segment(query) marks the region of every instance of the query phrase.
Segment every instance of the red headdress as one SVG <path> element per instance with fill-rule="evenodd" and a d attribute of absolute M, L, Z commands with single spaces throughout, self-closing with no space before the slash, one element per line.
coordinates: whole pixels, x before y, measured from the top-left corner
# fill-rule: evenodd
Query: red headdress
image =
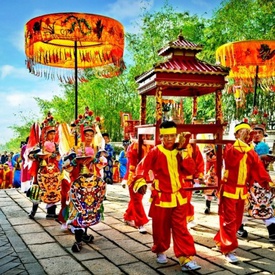
<path fill-rule="evenodd" d="M 55 140 L 53 141 L 58 142 L 58 127 L 59 123 L 55 121 L 51 113 L 52 112 L 48 112 L 47 116 L 43 122 L 41 124 L 41 141 L 44 142 L 46 140 L 47 134 L 53 131 L 56 132 L 55 139 Z"/>
<path fill-rule="evenodd" d="M 85 106 L 85 111 L 83 115 L 81 114 L 79 115 L 77 120 L 74 121 L 71 125 L 71 126 L 76 127 L 76 131 L 79 133 L 81 140 L 81 142 L 84 142 L 85 138 L 84 137 L 86 131 L 93 131 L 95 135 L 97 131 L 96 128 L 97 125 L 100 126 L 100 118 L 98 117 L 94 118 L 94 114 L 92 110 L 90 110 L 88 106 L 86 108 Z"/>

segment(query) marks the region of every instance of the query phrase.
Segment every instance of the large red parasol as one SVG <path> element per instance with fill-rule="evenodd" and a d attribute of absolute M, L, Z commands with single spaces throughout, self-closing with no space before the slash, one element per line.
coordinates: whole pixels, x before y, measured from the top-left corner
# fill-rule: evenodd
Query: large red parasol
<path fill-rule="evenodd" d="M 48 14 L 36 17 L 27 22 L 25 26 L 25 51 L 27 59 L 26 62 L 30 73 L 50 79 L 54 79 L 58 78 L 60 82 L 75 84 L 75 120 L 78 117 L 77 112 L 77 85 L 78 81 L 86 81 L 84 74 L 84 69 L 90 68 L 97 77 L 109 78 L 120 75 L 125 68 L 123 60 L 124 42 L 124 30 L 122 25 L 114 19 L 100 15 L 69 12 L 71 13 L 60 13 Z"/>
<path fill-rule="evenodd" d="M 230 72 L 228 78 L 229 81 L 233 81 L 234 86 L 239 86 L 247 92 L 249 92 L 254 86 L 254 100 L 253 105 L 256 106 L 256 90 L 259 83 L 264 90 L 275 91 L 275 40 L 248 40 L 246 41 L 241 41 L 224 44 L 217 49 L 216 56 L 217 61 L 222 65 L 230 68 Z"/>

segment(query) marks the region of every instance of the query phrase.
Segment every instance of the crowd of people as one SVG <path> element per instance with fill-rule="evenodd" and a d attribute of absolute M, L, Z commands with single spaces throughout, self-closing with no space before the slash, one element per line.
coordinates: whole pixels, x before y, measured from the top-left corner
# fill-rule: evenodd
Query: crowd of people
<path fill-rule="evenodd" d="M 46 219 L 55 219 L 61 223 L 61 230 L 69 230 L 76 236 L 72 248 L 72 252 L 80 252 L 84 243 L 92 242 L 94 238 L 86 229 L 101 221 L 104 210 L 103 204 L 107 197 L 108 184 L 120 183 L 129 190 L 129 202 L 123 217 L 126 224 L 136 228 L 142 235 L 147 233 L 145 226 L 151 218 L 153 242 L 151 251 L 156 254 L 157 263 L 166 264 L 168 260 L 165 252 L 169 249 L 172 235 L 174 252 L 183 271 L 196 270 L 202 267 L 195 262 L 196 251 L 194 241 L 189 229 L 195 218 L 195 210 L 192 204 L 192 196 L 196 189 L 204 196 L 206 207 L 204 212 L 207 216 L 211 211 L 211 203 L 215 198 L 218 203 L 218 211 L 220 228 L 214 238 L 217 247 L 229 263 L 237 263 L 236 249 L 238 245 L 238 237 L 247 237 L 244 215 L 245 212 L 253 218 L 262 219 L 267 228 L 270 242 L 275 242 L 275 220 L 272 205 L 275 194 L 275 183 L 271 180 L 268 170 L 268 165 L 274 161 L 274 157 L 269 154 L 269 148 L 264 141 L 266 134 L 264 125 L 251 125 L 246 122 L 238 123 L 234 129 L 235 141 L 225 146 L 223 154 L 223 174 L 219 183 L 216 173 L 217 169 L 216 150 L 215 145 L 206 145 L 202 151 L 197 145 L 190 144 L 191 133 L 187 132 L 178 133 L 177 124 L 167 120 L 161 123 L 159 130 L 160 144 L 154 146 L 142 141 L 150 140 L 151 136 L 143 135 L 141 145 L 142 153 L 138 152 L 139 144 L 134 140 L 122 140 L 122 149 L 116 161 L 114 157 L 114 150 L 108 133 L 101 134 L 98 121 L 94 119 L 92 111 L 87 107 L 84 114 L 70 125 L 56 123 L 50 113 L 41 125 L 34 124 L 26 141 L 21 144 L 21 151 L 12 157 L 6 152 L 1 156 L 1 188 L 21 187 L 33 203 L 29 217 L 34 220 L 40 202 L 45 202 L 47 211 Z M 149 214 L 144 210 L 143 197 L 150 184 L 151 196 Z M 259 209 L 259 202 L 263 197 L 268 199 L 264 206 L 263 200 Z M 61 204 L 60 212 L 56 213 L 57 203 Z M 11 170 L 12 176 L 7 176 L 7 169 Z M 21 171 L 18 182 L 17 171 Z"/>
<path fill-rule="evenodd" d="M 9 153 L 5 150 L 1 156 L 0 169 L 0 189 L 17 188 L 21 186 L 21 162 L 20 152 L 15 152 L 17 153 L 11 152 Z"/>

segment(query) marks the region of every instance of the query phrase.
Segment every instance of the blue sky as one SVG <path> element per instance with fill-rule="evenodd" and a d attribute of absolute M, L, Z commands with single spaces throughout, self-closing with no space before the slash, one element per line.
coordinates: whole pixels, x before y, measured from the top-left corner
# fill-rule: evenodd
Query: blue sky
<path fill-rule="evenodd" d="M 62 91 L 57 80 L 53 81 L 37 77 L 29 73 L 25 65 L 24 40 L 24 27 L 27 22 L 34 17 L 50 13 L 65 12 L 80 12 L 105 15 L 115 19 L 122 23 L 126 32 L 130 32 L 140 13 L 142 3 L 146 2 L 151 11 L 155 11 L 164 5 L 165 0 L 145 0 L 141 1 L 137 0 L 133 1 L 129 0 L 107 0 L 103 1 L 93 0 L 12 0 L 9 1 L 5 0 L 1 2 L 0 16 L 1 20 L 0 37 L 1 37 L 0 50 L 0 112 L 1 116 L 0 131 L 0 144 L 6 143 L 9 139 L 13 137 L 13 132 L 8 127 L 15 124 L 20 125 L 24 124 L 25 118 L 37 116 L 38 121 L 40 119 L 38 106 L 36 104 L 34 97 L 50 99 L 54 95 L 62 95 Z M 210 17 L 213 9 L 217 9 L 222 1 L 220 0 L 168 0 L 168 2 L 176 11 L 181 12 L 187 11 L 192 14 L 203 15 Z"/>

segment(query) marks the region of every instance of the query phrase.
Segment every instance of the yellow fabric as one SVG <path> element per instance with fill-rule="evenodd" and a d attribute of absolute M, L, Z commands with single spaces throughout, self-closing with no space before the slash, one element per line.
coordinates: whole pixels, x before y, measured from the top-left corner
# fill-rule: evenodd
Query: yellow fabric
<path fill-rule="evenodd" d="M 134 182 L 133 190 L 136 194 L 137 193 L 139 189 L 140 188 L 145 185 L 147 185 L 146 181 L 144 180 L 146 179 L 141 178 L 137 180 L 136 180 L 135 184 Z"/>
<path fill-rule="evenodd" d="M 238 184 L 241 185 L 245 186 L 246 182 L 247 168 L 246 160 L 247 162 L 247 152 L 253 149 L 241 140 L 236 140 L 233 146 L 234 146 L 235 149 L 241 152 L 244 152 L 244 155 L 240 161 L 238 173 Z M 237 186 L 236 191 L 234 194 L 226 192 L 226 191 L 223 192 L 223 196 L 230 198 L 236 199 L 241 198 L 241 199 L 245 199 L 247 198 L 247 194 L 244 194 L 244 188 L 242 187 L 238 187 Z M 225 170 L 224 177 L 225 182 L 228 176 L 228 170 Z"/>
<path fill-rule="evenodd" d="M 58 130 L 59 132 L 59 150 L 61 155 L 63 155 L 67 153 L 73 148 L 75 143 L 75 139 L 74 135 L 71 134 L 69 125 L 65 123 L 61 123 L 59 126 Z"/>
<path fill-rule="evenodd" d="M 186 147 L 186 149 L 180 151 L 181 153 L 182 158 L 184 159 L 188 157 L 191 157 L 192 159 L 193 149 L 193 148 L 191 144 L 188 144 Z"/>
<path fill-rule="evenodd" d="M 216 51 L 216 58 L 218 62 L 222 65 L 231 69 L 230 72 L 229 77 L 234 78 L 255 78 L 256 72 L 256 66 L 258 66 L 258 77 L 261 78 L 273 77 L 275 74 L 275 55 L 272 55 L 272 51 L 274 50 L 275 46 L 275 40 L 249 40 L 245 41 L 239 41 L 225 44 L 219 47 Z"/>
<path fill-rule="evenodd" d="M 178 169 L 176 169 L 178 166 L 178 164 L 176 156 L 178 154 L 178 150 L 175 149 L 171 151 L 170 150 L 166 150 L 162 145 L 158 145 L 158 149 L 166 156 L 168 169 L 169 172 L 172 189 L 172 193 L 176 192 L 177 191 L 181 188 L 181 183 L 179 182 L 179 178 Z"/>
<path fill-rule="evenodd" d="M 175 149 L 171 151 L 170 150 L 166 150 L 162 145 L 158 145 L 158 149 L 166 156 L 167 162 L 167 168 L 170 176 L 171 188 L 172 188 L 171 199 L 169 202 L 160 200 L 160 203 L 155 205 L 166 208 L 176 207 L 179 203 L 179 205 L 187 204 L 187 198 L 182 197 L 181 193 L 179 191 L 181 188 L 181 183 L 179 178 L 178 170 L 174 168 L 178 167 L 178 164 L 176 156 L 178 154 L 178 150 Z M 156 178 L 154 181 L 156 191 L 157 190 L 159 190 L 159 182 Z M 161 199 L 161 192 L 157 193 Z"/>
<path fill-rule="evenodd" d="M 238 130 L 243 129 L 249 129 L 250 131 L 251 128 L 249 124 L 241 123 L 243 124 L 236 125 L 234 129 L 234 133 L 236 133 Z"/>
<path fill-rule="evenodd" d="M 244 189 L 242 188 L 236 188 L 236 192 L 234 194 L 227 192 L 223 192 L 223 196 L 226 197 L 236 199 L 240 198 L 242 199 L 246 199 L 248 195 L 249 194 L 245 194 L 243 193 Z"/>
<path fill-rule="evenodd" d="M 179 263 L 181 266 L 184 265 L 189 262 L 193 260 L 193 256 L 183 257 L 185 256 L 180 256 L 178 259 Z"/>
<path fill-rule="evenodd" d="M 170 128 L 161 128 L 160 131 L 160 135 L 171 134 L 176 134 L 177 133 L 177 129 L 174 127 Z"/>
<path fill-rule="evenodd" d="M 154 205 L 159 206 L 165 208 L 169 208 L 176 207 L 178 204 L 181 205 L 187 204 L 187 198 L 183 198 L 179 191 L 171 194 L 171 200 L 170 202 L 162 201 L 161 198 L 161 192 L 158 192 L 158 195 L 160 199 L 160 203 L 157 204 L 157 203 Z M 155 188 L 157 190 L 159 190 L 159 180 L 157 179 L 154 180 Z M 153 201 L 151 197 L 150 200 L 151 203 Z M 154 190 L 153 187 L 152 190 Z"/>
<path fill-rule="evenodd" d="M 25 26 L 25 52 L 28 59 L 27 61 L 32 70 L 35 64 L 41 64 L 53 67 L 75 69 L 75 44 L 77 47 L 77 68 L 83 69 L 88 68 L 100 68 L 99 73 L 105 74 L 109 77 L 120 74 L 122 70 L 122 62 L 124 47 L 124 29 L 121 23 L 111 18 L 100 15 L 83 13 L 56 13 L 39 16 L 28 21 Z M 33 72 L 37 75 L 39 73 Z"/>

